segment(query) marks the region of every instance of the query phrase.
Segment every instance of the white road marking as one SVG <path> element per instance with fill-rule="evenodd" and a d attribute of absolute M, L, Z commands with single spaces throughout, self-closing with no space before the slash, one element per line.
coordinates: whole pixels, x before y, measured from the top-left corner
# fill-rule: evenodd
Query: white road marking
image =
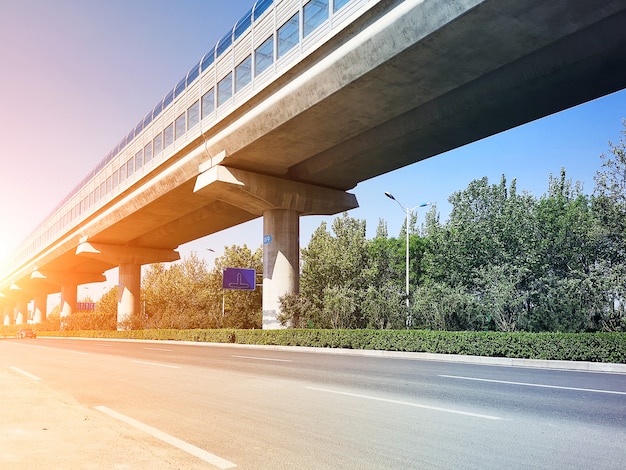
<path fill-rule="evenodd" d="M 102 343 L 95 343 L 95 346 L 106 347 L 111 347 L 114 345 Z"/>
<path fill-rule="evenodd" d="M 176 366 L 164 364 L 149 362 L 147 362 L 135 360 L 131 362 L 147 365 L 149 365 L 162 367 L 171 368 L 176 368 L 176 369 L 180 368 L 180 366 Z"/>
<path fill-rule="evenodd" d="M 104 406 L 96 406 L 95 409 L 105 414 L 140 430 L 196 457 L 212 465 L 222 469 L 234 468 L 236 465 L 229 461 L 168 434 L 132 418 L 117 412 Z"/>
<path fill-rule="evenodd" d="M 530 383 L 507 381 L 460 376 L 444 375 L 439 375 L 439 377 L 475 381 L 494 383 L 523 386 L 545 388 L 559 389 L 564 390 L 579 391 L 610 394 L 626 395 L 626 392 L 619 391 L 605 390 L 571 387 L 551 385 Z"/>
<path fill-rule="evenodd" d="M 145 350 L 162 351 L 169 352 L 174 351 L 170 349 L 156 348 L 150 348 L 146 347 L 148 348 L 144 348 Z"/>
<path fill-rule="evenodd" d="M 88 355 L 89 353 L 81 351 L 68 350 L 66 351 L 74 354 Z"/>
<path fill-rule="evenodd" d="M 479 418 L 493 420 L 501 420 L 502 418 L 497 416 L 480 414 L 476 413 L 468 412 L 446 408 L 430 406 L 417 403 L 398 400 L 384 398 L 360 394 L 339 391 L 314 387 L 305 387 L 308 389 L 322 392 L 335 394 L 358 398 L 373 400 L 394 404 L 442 412 L 450 413 Z"/>
<path fill-rule="evenodd" d="M 249 359 L 266 361 L 285 362 L 293 362 L 292 360 L 278 359 L 272 358 L 258 357 L 250 356 L 232 355 L 232 357 L 237 358 Z"/>
<path fill-rule="evenodd" d="M 16 372 L 20 373 L 21 374 L 34 380 L 41 380 L 41 378 L 32 374 L 29 373 L 19 368 L 14 366 L 10 366 L 9 368 Z"/>

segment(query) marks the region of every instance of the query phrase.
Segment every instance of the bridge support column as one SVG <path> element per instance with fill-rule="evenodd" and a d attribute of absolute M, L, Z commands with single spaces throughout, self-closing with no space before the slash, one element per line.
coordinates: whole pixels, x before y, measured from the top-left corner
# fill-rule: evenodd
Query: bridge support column
<path fill-rule="evenodd" d="M 33 323 L 41 323 L 46 320 L 47 310 L 47 294 L 38 294 L 34 299 Z"/>
<path fill-rule="evenodd" d="M 28 320 L 28 314 L 27 307 L 28 305 L 27 301 L 20 297 L 17 301 L 15 308 L 15 314 L 14 316 L 16 325 L 26 324 Z"/>
<path fill-rule="evenodd" d="M 3 312 L 3 324 L 6 326 L 13 324 L 14 317 L 13 316 L 14 307 L 8 303 L 4 305 Z"/>
<path fill-rule="evenodd" d="M 278 209 L 265 211 L 263 215 L 264 240 L 263 261 L 263 329 L 277 329 L 281 327 L 277 317 L 280 312 L 279 297 L 289 293 L 298 293 L 299 289 L 299 213 L 293 210 Z"/>
<path fill-rule="evenodd" d="M 141 264 L 127 263 L 119 265 L 119 276 L 118 299 L 117 320 L 118 330 L 125 329 L 131 329 L 131 321 L 134 316 L 140 314 L 140 295 L 141 273 Z"/>
<path fill-rule="evenodd" d="M 77 295 L 77 288 L 78 284 L 74 283 L 64 283 L 61 287 L 61 307 L 60 318 L 64 318 L 69 316 L 76 309 Z"/>
<path fill-rule="evenodd" d="M 138 247 L 117 246 L 84 241 L 77 247 L 76 254 L 85 257 L 119 266 L 119 281 L 117 321 L 118 329 L 130 329 L 133 316 L 140 314 L 140 300 L 141 266 L 145 264 L 150 264 L 160 262 L 171 262 L 180 259 L 179 253 L 173 250 Z"/>
<path fill-rule="evenodd" d="M 330 215 L 358 207 L 355 196 L 341 191 L 249 172 L 220 165 L 213 166 L 210 161 L 200 165 L 199 172 L 193 191 L 208 198 L 216 199 L 244 210 L 253 216 L 264 216 L 264 235 L 263 325 L 264 330 L 282 328 L 277 318 L 280 311 L 279 298 L 286 293 L 299 293 L 299 215 Z"/>

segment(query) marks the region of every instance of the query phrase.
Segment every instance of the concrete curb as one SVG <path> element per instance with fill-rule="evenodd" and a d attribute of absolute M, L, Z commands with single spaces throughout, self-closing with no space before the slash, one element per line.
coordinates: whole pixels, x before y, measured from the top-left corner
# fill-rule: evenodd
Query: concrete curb
<path fill-rule="evenodd" d="M 282 351 L 286 349 L 305 353 L 332 354 L 389 358 L 460 363 L 497 366 L 535 368 L 553 370 L 562 370 L 626 374 L 626 364 L 616 363 L 599 363 L 595 362 L 510 358 L 446 354 L 374 350 L 365 350 L 334 348 L 320 348 L 300 346 L 283 346 L 228 343 L 218 343 L 168 340 L 119 339 L 107 338 L 54 337 L 44 337 L 54 339 L 67 339 L 148 343 L 153 344 L 179 344 L 204 347 L 230 347 L 246 349 L 256 349 Z"/>

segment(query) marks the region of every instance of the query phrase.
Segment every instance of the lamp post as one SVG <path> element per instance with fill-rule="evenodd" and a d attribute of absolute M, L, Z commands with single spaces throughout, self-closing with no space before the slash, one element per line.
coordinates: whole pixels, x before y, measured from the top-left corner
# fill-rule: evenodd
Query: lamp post
<path fill-rule="evenodd" d="M 406 326 L 407 330 L 411 326 L 410 303 L 409 296 L 410 292 L 409 279 L 409 265 L 410 261 L 409 256 L 409 246 L 410 224 L 410 215 L 415 209 L 429 205 L 429 203 L 423 203 L 418 205 L 411 209 L 402 205 L 390 192 L 384 192 L 385 196 L 395 201 L 401 208 L 406 215 L 406 255 L 405 260 L 406 286 L 406 307 L 407 311 Z"/>

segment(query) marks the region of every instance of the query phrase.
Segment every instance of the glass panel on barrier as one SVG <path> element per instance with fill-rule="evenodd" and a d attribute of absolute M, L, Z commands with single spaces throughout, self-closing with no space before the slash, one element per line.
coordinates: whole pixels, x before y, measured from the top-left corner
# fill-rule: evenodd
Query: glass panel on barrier
<path fill-rule="evenodd" d="M 216 57 L 219 57 L 222 53 L 228 49 L 228 48 L 232 43 L 232 31 L 228 33 L 220 39 L 216 46 Z"/>
<path fill-rule="evenodd" d="M 159 133 L 153 140 L 153 155 L 158 155 L 163 149 L 163 137 L 161 133 Z"/>
<path fill-rule="evenodd" d="M 151 140 L 144 148 L 144 162 L 147 163 L 152 159 L 153 142 Z"/>
<path fill-rule="evenodd" d="M 134 166 L 134 157 L 132 157 L 127 161 L 126 165 L 127 169 L 127 176 L 129 177 L 133 174 L 135 169 Z"/>
<path fill-rule="evenodd" d="M 168 108 L 167 107 L 168 105 L 172 103 L 174 95 L 174 90 L 173 90 L 169 92 L 164 99 L 162 109 Z"/>
<path fill-rule="evenodd" d="M 173 143 L 174 139 L 174 134 L 173 123 L 172 123 L 164 129 L 164 148 L 166 148 Z"/>
<path fill-rule="evenodd" d="M 178 97 L 185 89 L 186 87 L 186 77 L 182 79 L 181 79 L 179 83 L 176 86 L 174 92 L 174 98 Z"/>
<path fill-rule="evenodd" d="M 196 101 L 188 108 L 187 113 L 187 129 L 193 128 L 199 121 L 199 112 L 200 114 L 199 105 L 199 101 Z"/>
<path fill-rule="evenodd" d="M 213 64 L 215 57 L 215 52 L 213 48 L 210 52 L 206 53 L 201 62 L 201 69 L 203 72 L 212 64 Z"/>
<path fill-rule="evenodd" d="M 233 93 L 232 88 L 233 83 L 232 82 L 232 71 L 218 83 L 217 104 L 218 107 L 222 105 L 231 98 Z"/>
<path fill-rule="evenodd" d="M 297 13 L 278 29 L 278 57 L 281 57 L 298 44 L 299 40 L 299 13 Z"/>
<path fill-rule="evenodd" d="M 200 63 L 198 63 L 190 70 L 187 76 L 186 81 L 186 86 L 189 86 L 199 75 Z"/>
<path fill-rule="evenodd" d="M 244 32 L 251 26 L 252 8 L 237 22 L 234 28 L 233 35 L 233 39 L 236 40 Z"/>
<path fill-rule="evenodd" d="M 348 3 L 351 0 L 334 0 L 333 9 L 334 12 L 336 12 Z"/>
<path fill-rule="evenodd" d="M 152 112 L 152 119 L 154 119 L 162 112 L 163 108 L 163 101 L 161 101 L 155 106 Z"/>
<path fill-rule="evenodd" d="M 270 36 L 267 40 L 262 43 L 255 51 L 255 76 L 259 75 L 269 67 L 271 66 L 274 60 L 274 51 L 273 36 Z"/>
<path fill-rule="evenodd" d="M 312 32 L 328 18 L 329 14 L 329 0 L 311 0 L 303 7 L 303 31 L 305 37 Z"/>
<path fill-rule="evenodd" d="M 249 83 L 251 82 L 252 64 L 252 60 L 251 56 L 246 57 L 240 64 L 236 66 L 235 71 L 235 93 L 239 92 L 243 88 Z"/>
<path fill-rule="evenodd" d="M 152 111 L 150 111 L 145 117 L 143 121 L 143 128 L 145 128 L 151 123 L 152 119 Z"/>
<path fill-rule="evenodd" d="M 143 149 L 136 153 L 135 158 L 135 169 L 138 170 L 143 166 Z"/>
<path fill-rule="evenodd" d="M 215 95 L 214 88 L 211 88 L 208 92 L 203 95 L 201 99 L 201 107 L 202 119 L 206 118 L 209 115 L 215 110 Z"/>
<path fill-rule="evenodd" d="M 176 118 L 175 125 L 175 139 L 177 139 L 181 137 L 186 131 L 186 115 L 187 114 L 183 113 L 181 115 Z"/>
<path fill-rule="evenodd" d="M 257 0 L 253 8 L 253 19 L 256 20 L 272 5 L 273 1 L 274 0 Z"/>

